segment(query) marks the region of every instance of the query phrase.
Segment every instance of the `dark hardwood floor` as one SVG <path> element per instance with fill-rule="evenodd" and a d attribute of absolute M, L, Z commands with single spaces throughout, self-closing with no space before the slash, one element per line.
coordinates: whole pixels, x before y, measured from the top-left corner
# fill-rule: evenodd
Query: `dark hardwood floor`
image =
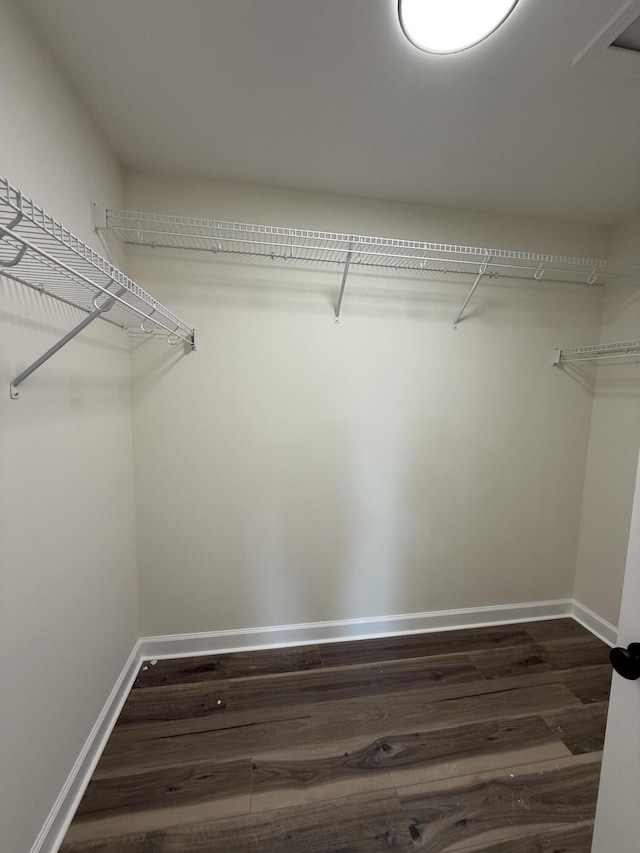
<path fill-rule="evenodd" d="M 586 853 L 590 850 L 611 674 L 607 647 L 570 618 L 505 626 L 144 663 L 67 834 L 61 853 L 375 853 L 389 850 L 443 853 Z"/>

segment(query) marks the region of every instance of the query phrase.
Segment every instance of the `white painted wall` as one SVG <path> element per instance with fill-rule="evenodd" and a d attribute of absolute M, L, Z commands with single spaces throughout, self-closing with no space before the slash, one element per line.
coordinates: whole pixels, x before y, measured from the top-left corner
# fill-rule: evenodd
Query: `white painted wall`
<path fill-rule="evenodd" d="M 593 404 L 592 425 L 589 442 L 575 584 L 575 598 L 613 625 L 617 625 L 624 574 L 636 474 L 636 462 L 640 448 L 640 384 L 638 380 L 638 365 L 629 360 L 601 362 L 597 369 Z M 640 337 L 640 292 L 637 285 L 609 287 L 605 296 L 600 341 L 605 342 L 635 340 Z M 619 260 L 640 262 L 640 217 L 612 229 L 610 255 Z"/>
<path fill-rule="evenodd" d="M 580 507 L 592 403 L 591 386 L 551 367 L 552 348 L 597 341 L 601 316 L 601 290 L 545 284 L 482 284 L 458 332 L 450 328 L 471 281 L 428 284 L 415 273 L 396 281 L 381 275 L 350 275 L 340 326 L 331 316 L 341 277 L 340 269 L 314 271 L 298 266 L 217 260 L 159 250 L 131 249 L 128 262 L 133 276 L 198 325 L 201 350 L 189 356 L 143 341 L 134 354 L 134 422 L 142 633 L 162 634 L 392 614 L 571 597 L 573 589 Z M 264 188 L 132 173 L 124 180 L 127 207 L 294 226 L 596 256 L 604 254 L 603 234 L 593 228 L 272 190 Z"/>
<path fill-rule="evenodd" d="M 20 401 L 9 400 L 8 386 L 11 379 L 78 322 L 80 313 L 0 277 L 0 791 L 0 850 L 4 853 L 26 853 L 32 846 L 138 635 L 135 569 L 135 544 L 128 344 L 124 333 L 99 320 L 23 384 Z M 0 141 L 0 172 L 82 237 L 100 249 L 90 229 L 89 204 L 93 197 L 117 205 L 121 190 L 119 168 L 12 3 L 0 0 L 0 112 L 3 129 Z"/>

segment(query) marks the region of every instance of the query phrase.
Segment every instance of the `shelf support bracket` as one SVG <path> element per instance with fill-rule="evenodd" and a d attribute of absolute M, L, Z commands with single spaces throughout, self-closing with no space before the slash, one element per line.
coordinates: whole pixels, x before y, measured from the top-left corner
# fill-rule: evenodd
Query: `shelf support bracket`
<path fill-rule="evenodd" d="M 16 266 L 19 264 L 27 249 L 27 247 L 24 243 L 19 250 L 18 250 L 16 257 L 10 261 L 0 260 L 0 266 L 6 268 Z M 5 226 L 3 226 L 3 232 L 0 236 L 0 240 L 7 236 L 11 236 L 11 232 L 19 223 L 22 220 L 23 216 L 22 212 L 18 212 L 12 221 Z"/>
<path fill-rule="evenodd" d="M 19 385 L 63 347 L 74 338 L 85 328 L 96 319 L 111 309 L 115 301 L 113 296 L 109 297 L 102 305 L 97 305 L 97 295 L 94 301 L 95 310 L 88 315 L 59 341 L 50 348 L 39 358 L 17 376 L 10 384 L 10 396 L 12 400 L 19 399 L 20 393 L 18 390 Z M 121 295 L 127 288 L 121 288 L 117 295 Z"/>
<path fill-rule="evenodd" d="M 99 232 L 99 230 L 104 230 L 107 228 L 106 209 L 95 202 L 91 202 L 91 211 L 92 227 L 95 232 Z"/>
<path fill-rule="evenodd" d="M 480 267 L 478 274 L 468 294 L 466 299 L 453 324 L 453 329 L 455 330 L 461 320 L 463 315 L 481 280 L 487 271 L 487 267 L 491 260 L 491 256 L 487 256 Z"/>
<path fill-rule="evenodd" d="M 348 274 L 353 253 L 353 244 L 350 244 L 347 252 L 341 286 L 335 310 L 334 320 L 335 324 L 340 322 L 340 315 L 343 298 Z"/>

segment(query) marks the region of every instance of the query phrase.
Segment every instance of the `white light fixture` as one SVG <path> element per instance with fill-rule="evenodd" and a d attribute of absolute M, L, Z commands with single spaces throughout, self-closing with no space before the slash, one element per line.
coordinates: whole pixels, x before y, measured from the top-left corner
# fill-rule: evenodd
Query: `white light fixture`
<path fill-rule="evenodd" d="M 432 53 L 452 53 L 464 50 L 483 40 L 498 28 L 513 10 L 518 0 L 399 0 L 399 17 L 401 26 L 406 36 L 415 46 Z"/>

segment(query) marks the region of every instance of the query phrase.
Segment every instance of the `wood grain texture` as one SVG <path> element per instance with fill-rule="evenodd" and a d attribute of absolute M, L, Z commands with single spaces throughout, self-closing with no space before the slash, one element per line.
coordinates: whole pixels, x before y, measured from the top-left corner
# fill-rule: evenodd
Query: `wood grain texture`
<path fill-rule="evenodd" d="M 377 661 L 394 660 L 448 654 L 465 653 L 470 651 L 489 650 L 530 643 L 531 639 L 528 633 L 520 627 L 503 626 L 480 628 L 464 631 L 451 630 L 358 641 L 330 643 L 320 646 L 320 654 L 323 664 L 327 666 L 340 666 Z"/>
<path fill-rule="evenodd" d="M 356 796 L 344 801 L 313 804 L 291 809 L 277 809 L 270 812 L 170 828 L 164 831 L 131 834 L 118 838 L 108 838 L 91 846 L 71 843 L 63 845 L 61 853 L 167 853 L 304 853 L 381 853 L 391 850 L 404 853 L 414 850 L 408 823 L 394 790 L 365 796 Z"/>
<path fill-rule="evenodd" d="M 482 853 L 588 852 L 590 842 L 610 677 L 607 647 L 570 619 L 316 646 L 149 662 L 129 696 L 62 847 L 63 853 L 326 853 L 375 853 L 385 850 Z"/>
<path fill-rule="evenodd" d="M 600 757 L 588 756 L 588 761 L 572 758 L 510 768 L 399 790 L 399 796 L 411 825 L 416 843 L 434 853 L 460 849 L 474 842 L 478 850 L 494 844 L 512 842 L 529 837 L 531 833 L 552 832 L 590 823 L 594 818 L 600 767 Z"/>
<path fill-rule="evenodd" d="M 550 640 L 584 638 L 591 635 L 577 622 L 571 618 L 563 618 L 535 621 L 526 623 L 522 626 L 528 635 L 536 642 Z"/>
<path fill-rule="evenodd" d="M 516 674 L 566 670 L 607 664 L 609 659 L 609 646 L 592 636 L 545 640 L 541 640 L 534 643 L 502 649 L 499 655 L 488 651 L 469 653 L 470 659 L 487 678 L 508 677 Z"/>
<path fill-rule="evenodd" d="M 556 827 L 551 831 L 538 832 L 533 830 L 525 836 L 494 843 L 487 843 L 480 838 L 474 843 L 460 847 L 451 847 L 446 853 L 590 853 L 591 849 L 593 830 L 593 822 L 588 822 L 567 827 L 563 826 Z"/>
<path fill-rule="evenodd" d="M 107 751 L 117 743 L 123 744 L 133 741 L 140 743 L 158 738 L 190 734 L 203 734 L 210 731 L 249 725 L 266 721 L 293 720 L 299 717 L 317 714 L 323 715 L 329 704 L 338 707 L 343 703 L 367 704 L 372 702 L 381 703 L 412 701 L 414 705 L 425 704 L 472 696 L 487 695 L 503 691 L 543 685 L 560 684 L 567 673 L 549 671 L 519 675 L 504 679 L 486 679 L 477 671 L 475 679 L 452 683 L 433 681 L 425 685 L 421 682 L 410 683 L 403 689 L 376 694 L 369 691 L 367 682 L 362 691 L 364 695 L 331 700 L 330 698 L 313 702 L 291 703 L 244 708 L 227 708 L 223 714 L 216 713 L 191 718 L 187 717 L 166 720 L 160 719 L 145 719 L 143 710 L 132 722 L 120 720 L 107 746 Z"/>
<path fill-rule="evenodd" d="M 546 659 L 551 663 L 554 669 L 568 669 L 592 666 L 609 665 L 609 647 L 597 638 L 589 636 L 580 638 L 552 640 L 539 642 Z"/>
<path fill-rule="evenodd" d="M 177 822 L 190 822 L 195 818 L 201 820 L 248 812 L 250 807 L 251 762 L 247 760 L 223 763 L 214 762 L 164 767 L 156 770 L 104 779 L 92 779 L 82 799 L 68 836 L 72 840 L 89 839 L 114 831 L 129 832 L 154 828 Z"/>
<path fill-rule="evenodd" d="M 496 761 L 498 766 L 509 764 L 514 753 L 527 754 L 520 762 L 565 756 L 569 752 L 539 717 L 529 717 L 522 719 L 480 723 L 401 735 L 391 734 L 362 746 L 359 740 L 345 740 L 322 747 L 291 750 L 254 757 L 252 781 L 252 807 L 254 811 L 345 796 L 354 791 L 361 792 L 408 785 L 436 777 L 442 778 L 467 772 L 477 766 L 478 760 L 486 765 Z"/>
<path fill-rule="evenodd" d="M 384 662 L 332 668 L 323 668 L 315 671 L 296 673 L 294 677 L 282 675 L 250 679 L 238 679 L 229 684 L 228 709 L 276 707 L 295 703 L 328 701 L 366 695 L 376 695 L 432 685 L 452 685 L 472 682 L 478 679 L 478 670 L 465 655 L 447 655 L 441 656 Z"/>
<path fill-rule="evenodd" d="M 606 665 L 580 668 L 559 673 L 562 682 L 582 703 L 605 702 L 609 700 L 612 676 L 612 666 L 607 663 Z"/>
<path fill-rule="evenodd" d="M 159 660 L 154 663 L 145 662 L 140 669 L 133 687 L 145 687 L 181 684 L 259 675 L 267 675 L 285 672 L 302 671 L 322 666 L 318 646 L 302 646 L 193 657 Z"/>
<path fill-rule="evenodd" d="M 237 761 L 226 763 L 203 763 L 164 768 L 150 772 L 136 773 L 118 777 L 116 781 L 109 779 L 91 781 L 77 811 L 77 816 L 84 818 L 107 812 L 129 812 L 137 810 L 142 804 L 150 808 L 163 808 L 170 800 L 172 805 L 203 800 L 212 800 L 219 796 L 248 792 L 250 783 L 250 761 Z"/>
<path fill-rule="evenodd" d="M 603 749 L 605 734 L 608 704 L 609 703 L 595 703 L 578 708 L 568 709 L 550 714 L 545 714 L 544 718 L 553 732 L 557 734 L 571 751 L 574 755 L 598 751 Z"/>
<path fill-rule="evenodd" d="M 159 687 L 140 688 L 130 691 L 117 723 L 121 724 L 155 721 L 170 721 L 205 717 L 214 714 L 218 715 L 224 713 L 227 704 L 228 682 L 221 681 L 216 683 L 170 685 Z"/>
<path fill-rule="evenodd" d="M 483 675 L 487 678 L 506 678 L 520 674 L 551 671 L 555 668 L 546 655 L 544 650 L 539 644 L 531 643 L 524 645 L 504 649 L 498 654 L 491 651 L 476 652 L 470 653 L 469 657 Z"/>
<path fill-rule="evenodd" d="M 422 695 L 413 693 L 361 698 L 299 707 L 299 717 L 261 722 L 242 722 L 233 727 L 141 741 L 133 737 L 122 738 L 112 737 L 94 774 L 94 779 L 176 763 L 209 759 L 228 760 L 252 756 L 259 752 L 321 744 L 331 744 L 346 738 L 363 741 L 384 737 L 388 732 L 409 733 L 419 729 L 424 731 L 466 723 L 511 718 L 578 706 L 580 701 L 563 685 L 558 683 L 510 688 L 501 681 L 502 689 L 483 695 L 480 703 L 477 694 L 436 702 L 432 693 Z"/>

